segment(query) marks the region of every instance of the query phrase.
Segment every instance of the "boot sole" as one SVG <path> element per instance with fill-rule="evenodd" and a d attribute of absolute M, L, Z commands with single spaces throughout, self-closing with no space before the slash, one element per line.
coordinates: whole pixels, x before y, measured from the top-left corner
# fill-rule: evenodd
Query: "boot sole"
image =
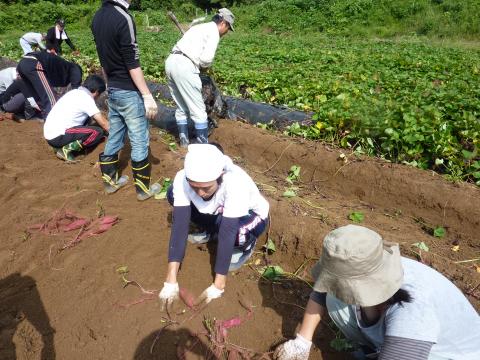
<path fill-rule="evenodd" d="M 65 163 L 70 164 L 74 164 L 79 162 L 79 160 L 71 160 L 67 159 L 63 156 L 57 152 L 56 153 L 55 152 L 56 156 L 56 157 L 64 161 Z"/>

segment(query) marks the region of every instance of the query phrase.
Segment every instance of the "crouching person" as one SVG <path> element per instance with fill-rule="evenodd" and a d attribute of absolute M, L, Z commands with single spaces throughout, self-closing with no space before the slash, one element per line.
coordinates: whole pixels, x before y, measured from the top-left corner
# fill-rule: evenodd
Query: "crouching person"
<path fill-rule="evenodd" d="M 400 256 L 398 244 L 386 242 L 376 232 L 360 226 L 348 225 L 330 232 L 324 239 L 322 257 L 312 270 L 312 275 L 316 280 L 313 291 L 308 302 L 301 326 L 296 338 L 281 345 L 276 349 L 275 358 L 281 360 L 308 360 L 313 333 L 320 321 L 328 315 L 357 350 L 354 354 L 356 359 L 407 360 L 469 360 L 480 359 L 480 317 L 459 289 L 440 273 L 419 262 Z"/>
<path fill-rule="evenodd" d="M 104 80 L 100 76 L 94 75 L 90 75 L 79 88 L 69 91 L 57 101 L 48 115 L 44 125 L 44 136 L 50 146 L 54 147 L 58 158 L 70 162 L 75 160 L 74 153 L 84 149 L 96 146 L 108 134 L 109 126 L 108 122 L 96 105 L 95 100 L 105 91 L 106 87 Z M 90 118 L 93 118 L 99 126 L 88 126 L 86 125 Z"/>
<path fill-rule="evenodd" d="M 221 296 L 225 290 L 227 273 L 239 269 L 252 255 L 257 239 L 266 228 L 268 220 L 269 204 L 259 191 L 254 182 L 246 172 L 237 166 L 214 145 L 210 144 L 189 144 L 184 164 L 184 169 L 178 172 L 167 195 L 169 201 L 173 206 L 173 221 L 170 239 L 167 276 L 164 286 L 159 295 L 162 305 L 170 303 L 179 296 L 179 286 L 177 280 L 177 274 L 184 257 L 187 240 L 196 244 L 217 240 L 217 250 L 214 270 L 216 275 L 213 284 L 208 287 L 197 300 L 197 304 L 203 301 L 208 302 Z M 188 235 L 190 221 L 205 230 L 204 234 Z"/>

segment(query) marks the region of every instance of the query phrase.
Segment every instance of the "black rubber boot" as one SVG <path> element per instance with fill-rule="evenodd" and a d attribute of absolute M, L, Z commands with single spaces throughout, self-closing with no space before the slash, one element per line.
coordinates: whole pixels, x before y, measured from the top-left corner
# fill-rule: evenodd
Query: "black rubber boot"
<path fill-rule="evenodd" d="M 157 183 L 150 185 L 151 177 L 151 166 L 148 157 L 142 161 L 138 162 L 132 161 L 132 166 L 133 178 L 136 189 L 137 195 L 137 199 L 141 201 L 145 200 L 160 192 L 162 187 Z"/>
<path fill-rule="evenodd" d="M 120 177 L 118 175 L 118 165 L 119 161 L 118 158 L 118 154 L 114 155 L 104 155 L 104 153 L 99 154 L 100 167 L 104 184 L 105 191 L 110 194 L 115 192 L 128 183 L 128 176 L 124 175 Z"/>

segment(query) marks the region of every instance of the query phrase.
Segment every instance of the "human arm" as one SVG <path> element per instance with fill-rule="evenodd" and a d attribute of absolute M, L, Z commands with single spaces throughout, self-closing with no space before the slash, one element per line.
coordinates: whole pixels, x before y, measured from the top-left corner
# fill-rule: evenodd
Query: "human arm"
<path fill-rule="evenodd" d="M 46 43 L 46 46 L 48 50 L 55 50 L 55 45 L 54 47 L 56 37 L 55 32 L 55 27 L 51 27 L 53 28 L 48 29 L 47 34 L 45 39 Z"/>
<path fill-rule="evenodd" d="M 199 60 L 199 64 L 200 68 L 207 68 L 211 66 L 213 62 L 218 45 L 219 41 L 219 37 L 218 33 L 216 34 L 210 34 L 206 40 L 205 45 L 201 54 L 200 55 Z M 214 31 L 218 31 L 216 27 L 216 25 Z"/>
<path fill-rule="evenodd" d="M 191 206 L 174 206 L 173 211 L 173 221 L 171 234 L 169 244 L 169 248 L 167 274 L 164 286 L 160 292 L 159 297 L 162 304 L 162 308 L 169 302 L 173 301 L 178 297 L 179 291 L 177 276 L 181 263 L 184 257 L 191 213 Z"/>
<path fill-rule="evenodd" d="M 321 320 L 325 316 L 326 310 L 325 306 L 316 301 L 323 302 L 323 296 L 315 296 L 321 293 L 313 292 L 308 302 L 304 315 L 300 329 L 295 339 L 290 340 L 277 347 L 274 354 L 274 358 L 278 360 L 307 360 L 309 356 L 313 335 Z"/>
<path fill-rule="evenodd" d="M 430 342 L 399 337 L 393 336 L 385 336 L 384 342 L 382 345 L 378 359 L 381 360 L 428 360 L 430 355 L 431 349 L 434 343 Z"/>
<path fill-rule="evenodd" d="M 92 117 L 98 124 L 103 129 L 108 133 L 109 131 L 109 123 L 102 113 L 100 112 L 97 113 L 92 116 Z"/>

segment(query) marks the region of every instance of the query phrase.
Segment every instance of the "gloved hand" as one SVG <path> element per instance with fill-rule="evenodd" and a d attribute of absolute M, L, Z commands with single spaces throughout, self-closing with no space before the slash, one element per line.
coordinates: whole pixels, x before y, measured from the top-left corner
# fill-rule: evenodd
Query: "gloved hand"
<path fill-rule="evenodd" d="M 161 311 L 163 311 L 165 307 L 172 303 L 174 300 L 178 299 L 179 295 L 179 287 L 178 283 L 173 283 L 175 284 L 164 282 L 164 286 L 160 292 L 159 294 L 159 298 L 161 303 Z"/>
<path fill-rule="evenodd" d="M 144 103 L 146 113 L 146 117 L 150 120 L 153 120 L 157 114 L 158 110 L 157 104 L 156 103 L 151 93 L 148 94 L 142 95 Z"/>
<path fill-rule="evenodd" d="M 197 305 L 203 302 L 204 300 L 206 304 L 207 304 L 213 300 L 214 299 L 220 298 L 224 291 L 219 289 L 213 284 L 212 284 L 205 290 L 203 292 L 199 297 L 196 302 Z"/>
<path fill-rule="evenodd" d="M 274 359 L 279 360 L 308 360 L 310 350 L 312 342 L 302 337 L 301 335 L 297 334 L 295 339 L 286 342 L 282 344 L 277 347 L 274 353 Z"/>

